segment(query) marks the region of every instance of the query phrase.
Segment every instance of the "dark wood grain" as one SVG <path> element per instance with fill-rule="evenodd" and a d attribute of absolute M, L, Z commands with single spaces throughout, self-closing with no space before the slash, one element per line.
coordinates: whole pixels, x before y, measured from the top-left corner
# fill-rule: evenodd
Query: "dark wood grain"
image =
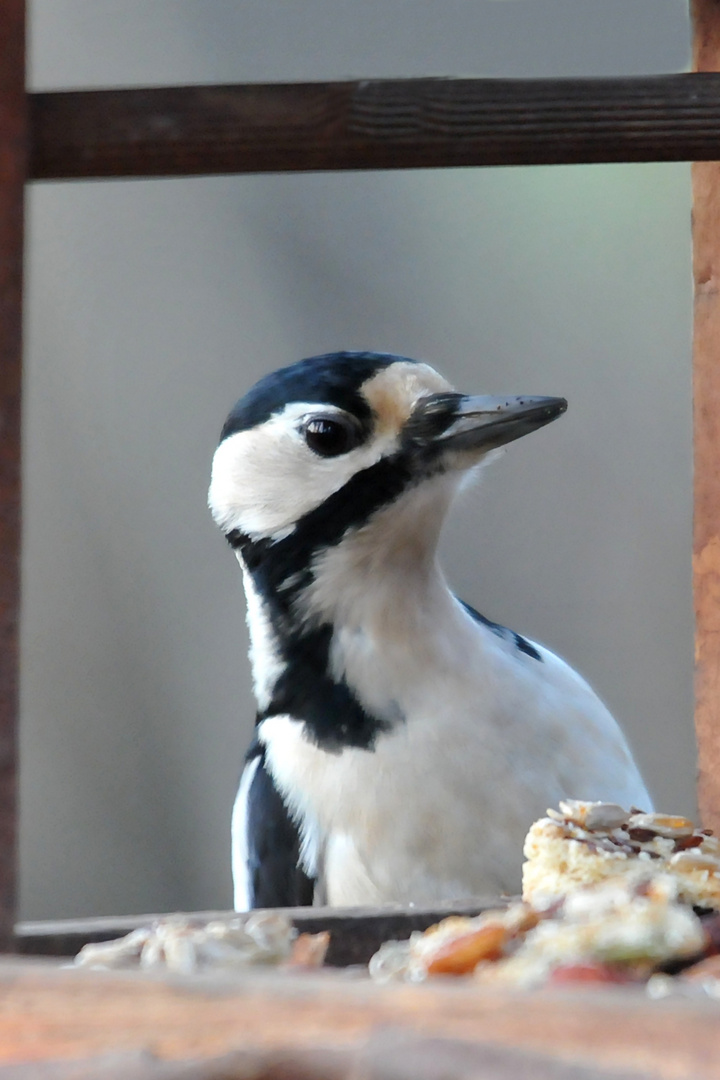
<path fill-rule="evenodd" d="M 21 326 L 23 221 L 23 194 L 26 175 L 26 102 L 24 88 L 24 1 L 0 0 L 0 948 L 8 948 L 14 923 L 16 840 L 16 742 L 18 707 L 18 630 L 20 531 L 20 450 Z"/>
<path fill-rule="evenodd" d="M 31 95 L 31 177 L 41 179 L 361 169 L 392 169 L 461 166 L 720 159 L 720 74 L 705 73 L 618 79 L 483 80 L 463 79 L 368 80 L 352 82 L 205 86 L 42 93 Z"/>

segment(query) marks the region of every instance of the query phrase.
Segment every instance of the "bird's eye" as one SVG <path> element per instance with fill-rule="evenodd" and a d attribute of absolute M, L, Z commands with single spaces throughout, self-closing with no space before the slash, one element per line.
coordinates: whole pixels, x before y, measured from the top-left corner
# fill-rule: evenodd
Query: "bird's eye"
<path fill-rule="evenodd" d="M 303 433 L 307 446 L 314 452 L 323 457 L 331 457 L 343 454 L 354 448 L 358 442 L 358 434 L 356 428 L 344 419 L 323 417 L 315 417 L 308 420 L 303 427 Z"/>

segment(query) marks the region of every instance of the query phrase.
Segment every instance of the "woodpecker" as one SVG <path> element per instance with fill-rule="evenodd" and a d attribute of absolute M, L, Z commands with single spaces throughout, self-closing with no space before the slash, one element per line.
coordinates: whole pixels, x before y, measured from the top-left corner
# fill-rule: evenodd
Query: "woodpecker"
<path fill-rule="evenodd" d="M 212 514 L 238 558 L 244 579 L 254 691 L 258 708 L 254 738 L 247 755 L 232 816 L 232 859 L 236 909 L 319 903 L 335 905 L 426 904 L 519 890 L 523 839 L 531 822 L 567 796 L 651 808 L 651 801 L 619 726 L 586 682 L 554 653 L 482 615 L 451 593 L 435 552 L 443 522 L 457 490 L 496 449 L 553 421 L 568 407 L 564 398 L 465 396 L 427 364 L 388 354 L 344 352 L 308 358 L 261 379 L 235 406 L 225 423 L 213 461 L 209 500 Z"/>

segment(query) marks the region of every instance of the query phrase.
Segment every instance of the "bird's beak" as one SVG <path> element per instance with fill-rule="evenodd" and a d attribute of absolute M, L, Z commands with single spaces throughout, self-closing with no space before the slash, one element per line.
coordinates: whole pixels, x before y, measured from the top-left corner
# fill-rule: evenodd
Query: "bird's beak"
<path fill-rule="evenodd" d="M 468 452 L 477 457 L 529 433 L 552 421 L 566 411 L 567 400 L 554 397 L 516 397 L 466 396 L 455 393 L 439 393 L 422 398 L 415 407 L 404 427 L 403 441 L 408 450 L 434 455 L 449 452 Z"/>

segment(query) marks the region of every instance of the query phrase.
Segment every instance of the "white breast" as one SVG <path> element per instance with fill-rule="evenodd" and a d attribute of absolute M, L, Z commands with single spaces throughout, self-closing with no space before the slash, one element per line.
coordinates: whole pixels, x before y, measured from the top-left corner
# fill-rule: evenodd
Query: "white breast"
<path fill-rule="evenodd" d="M 404 720 L 378 739 L 374 751 L 351 749 L 331 755 L 309 742 L 301 725 L 288 716 L 265 719 L 259 730 L 273 776 L 299 817 L 315 820 L 326 839 L 326 886 L 330 903 L 429 902 L 519 889 L 522 842 L 530 823 L 565 796 L 650 806 L 650 800 L 616 723 L 584 681 L 545 649 L 542 664 L 476 623 L 454 602 L 452 618 L 429 624 L 415 651 L 402 641 L 395 649 L 384 634 L 380 649 L 366 632 L 359 647 L 338 646 L 338 654 L 345 652 L 347 681 L 365 691 L 367 703 L 377 708 L 390 696 Z"/>
<path fill-rule="evenodd" d="M 458 480 L 446 474 L 425 482 L 313 561 L 314 581 L 298 601 L 298 616 L 306 623 L 334 626 L 330 658 L 333 677 L 345 680 L 368 711 L 393 722 L 391 730 L 378 736 L 373 751 L 350 748 L 334 754 L 322 750 L 307 739 L 303 725 L 287 715 L 268 718 L 258 727 L 271 773 L 299 820 L 311 822 L 322 838 L 328 900 L 333 903 L 426 902 L 519 890 L 523 839 L 531 823 L 563 797 L 604 800 L 650 808 L 650 800 L 617 724 L 587 684 L 562 661 L 539 646 L 542 662 L 519 651 L 514 644 L 473 619 L 450 593 L 435 560 L 437 535 Z"/>

